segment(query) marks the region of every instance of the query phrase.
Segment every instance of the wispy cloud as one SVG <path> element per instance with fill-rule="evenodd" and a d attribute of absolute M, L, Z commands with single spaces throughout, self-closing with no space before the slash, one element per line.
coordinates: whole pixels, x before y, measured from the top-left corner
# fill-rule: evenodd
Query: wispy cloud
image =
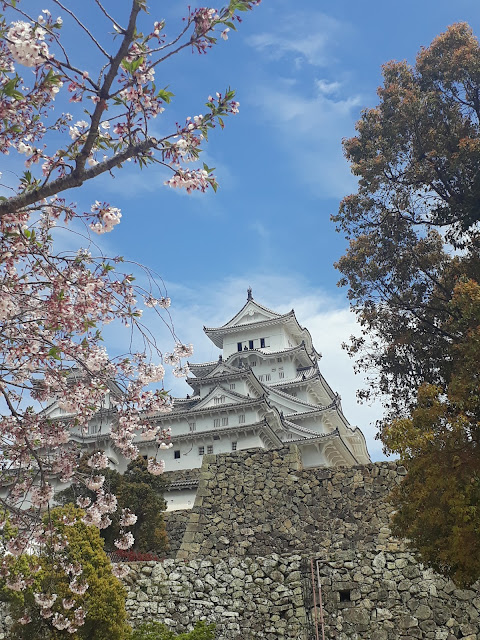
<path fill-rule="evenodd" d="M 319 90 L 313 95 L 304 95 L 295 87 L 283 87 L 272 82 L 257 87 L 250 98 L 262 111 L 267 122 L 282 133 L 276 136 L 276 142 L 289 151 L 292 169 L 295 173 L 295 178 L 312 190 L 315 195 L 327 197 L 340 198 L 355 189 L 355 181 L 344 159 L 341 144 L 341 139 L 351 133 L 361 101 L 359 96 L 352 96 L 344 98 L 334 98 L 328 93 L 333 93 L 334 88 L 329 92 Z"/>
<path fill-rule="evenodd" d="M 348 88 L 348 70 L 338 62 L 335 57 L 339 42 L 352 27 L 320 12 L 315 14 L 299 11 L 295 15 L 285 16 L 280 25 L 268 32 L 264 32 L 251 37 L 248 43 L 261 52 L 269 54 L 270 59 L 284 59 L 288 64 L 272 65 L 267 61 L 264 68 L 259 67 L 257 79 L 249 95 L 249 101 L 254 105 L 268 127 L 276 129 L 274 143 L 287 150 L 295 179 L 308 188 L 317 196 L 340 198 L 355 189 L 355 182 L 343 157 L 341 139 L 351 134 L 362 101 L 359 95 Z"/>
<path fill-rule="evenodd" d="M 284 15 L 278 27 L 273 31 L 263 32 L 252 36 L 248 39 L 249 44 L 272 59 L 279 59 L 286 56 L 290 56 L 298 67 L 305 63 L 319 67 L 324 67 L 330 65 L 332 59 L 331 44 L 337 37 L 339 33 L 344 32 L 347 26 L 335 19 L 323 13 L 302 12 L 301 10 L 292 14 Z"/>

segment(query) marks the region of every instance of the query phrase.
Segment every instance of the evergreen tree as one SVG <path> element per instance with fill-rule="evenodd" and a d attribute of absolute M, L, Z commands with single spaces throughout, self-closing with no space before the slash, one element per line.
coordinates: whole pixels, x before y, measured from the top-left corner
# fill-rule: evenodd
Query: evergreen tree
<path fill-rule="evenodd" d="M 103 543 L 97 528 L 88 526 L 81 521 L 83 511 L 69 505 L 52 510 L 50 515 L 57 532 L 66 539 L 65 559 L 66 565 L 63 569 L 58 565 L 58 558 L 52 561 L 52 556 L 38 557 L 39 569 L 37 573 L 32 566 L 34 558 L 21 557 L 11 571 L 21 572 L 25 576 L 27 572 L 25 565 L 29 565 L 29 576 L 26 580 L 27 586 L 21 591 L 4 590 L 5 598 L 10 601 L 15 622 L 11 631 L 11 640 L 59 640 L 69 638 L 73 640 L 127 640 L 129 633 L 125 603 L 126 592 L 119 580 L 112 575 L 111 564 L 103 549 Z"/>

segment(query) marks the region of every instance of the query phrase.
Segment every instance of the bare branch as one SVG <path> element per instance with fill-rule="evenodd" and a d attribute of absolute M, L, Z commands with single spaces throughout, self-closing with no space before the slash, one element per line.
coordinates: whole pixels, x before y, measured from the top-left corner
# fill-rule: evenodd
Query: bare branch
<path fill-rule="evenodd" d="M 96 39 L 90 31 L 79 19 L 71 10 L 66 7 L 58 0 L 51 0 L 56 4 L 64 11 L 72 17 L 75 21 L 87 34 L 97 47 L 102 53 L 104 55 L 108 58 L 110 58 L 109 54 L 105 50 Z"/>

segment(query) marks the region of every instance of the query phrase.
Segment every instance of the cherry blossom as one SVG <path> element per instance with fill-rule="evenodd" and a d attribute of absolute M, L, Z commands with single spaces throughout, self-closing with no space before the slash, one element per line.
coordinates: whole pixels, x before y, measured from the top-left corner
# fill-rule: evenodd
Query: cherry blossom
<path fill-rule="evenodd" d="M 24 21 L 15 21 L 7 32 L 7 44 L 15 61 L 25 66 L 30 67 L 36 66 L 48 60 L 49 56 L 48 46 L 44 43 L 46 30 L 38 26 L 37 27 Z"/>
<path fill-rule="evenodd" d="M 47 609 L 51 608 L 57 598 L 57 594 L 34 593 L 34 598 L 36 603 L 42 608 Z"/>
<path fill-rule="evenodd" d="M 86 592 L 88 588 L 88 584 L 87 582 L 79 583 L 75 577 L 69 584 L 69 588 L 71 592 L 77 595 L 82 595 Z"/>
<path fill-rule="evenodd" d="M 114 564 L 112 567 L 112 572 L 114 576 L 120 579 L 125 579 L 123 578 L 127 577 L 130 572 L 130 567 L 126 564 Z"/>
<path fill-rule="evenodd" d="M 83 440 L 97 437 L 88 430 L 104 414 L 109 415 L 112 442 L 118 454 L 135 459 L 141 438 L 153 440 L 161 450 L 171 448 L 170 432 L 156 427 L 151 417 L 172 411 L 172 401 L 162 386 L 166 366 L 172 366 L 174 376 L 188 376 L 188 366 L 182 362 L 192 354 L 192 347 L 177 338 L 169 314 L 171 300 L 166 290 L 145 267 L 102 252 L 93 241 L 94 235 L 112 232 L 130 211 L 121 211 L 117 204 L 100 198 L 82 210 L 71 199 L 72 190 L 101 175 L 117 174 L 127 161 L 142 167 L 158 163 L 172 174 L 166 184 L 190 192 L 217 188 L 212 168 L 198 162 L 202 147 L 214 127 L 223 127 L 225 117 L 239 113 L 233 90 L 208 96 L 207 104 L 167 132 L 164 125 L 155 126 L 163 134 L 153 137 L 151 122 L 170 108 L 174 95 L 160 84 L 159 63 L 182 50 L 204 53 L 218 41 L 221 46 L 238 20 L 237 13 L 253 8 L 258 2 L 238 0 L 222 9 L 188 9 L 182 32 L 168 37 L 162 16 L 149 17 L 143 3 L 130 0 L 129 28 L 117 27 L 118 34 L 109 41 L 108 34 L 98 40 L 83 22 L 80 31 L 96 55 L 89 56 L 88 69 L 84 58 L 69 51 L 69 33 L 63 34 L 63 19 L 45 8 L 38 16 L 29 16 L 21 1 L 5 0 L 0 18 L 0 69 L 2 129 L 0 133 L 0 153 L 15 155 L 25 167 L 9 196 L 0 201 L 0 316 L 2 335 L 0 354 L 0 391 L 4 408 L 0 420 L 1 510 L 9 512 L 10 528 L 17 533 L 5 541 L 6 559 L 26 553 L 46 556 L 69 577 L 71 593 L 82 596 L 88 588 L 80 567 L 65 562 L 66 537 L 43 519 L 61 483 L 81 483 L 94 492 L 93 500 L 80 500 L 83 523 L 102 528 L 118 517 L 123 527 L 133 526 L 135 515 L 128 511 L 117 514 L 117 499 L 104 488 L 104 476 L 97 472 L 111 465 L 105 453 L 93 453 L 88 462 L 91 473 L 81 473 L 78 464 Z M 53 594 L 35 594 L 35 602 L 51 632 L 75 634 L 87 615 L 70 597 L 61 601 Z M 138 351 L 112 357 L 105 345 L 102 332 L 109 323 L 126 327 L 144 341 Z M 167 324 L 172 335 L 172 345 L 162 352 L 142 322 L 143 305 Z M 72 230 L 72 251 L 59 249 L 55 229 Z M 8 578 L 8 589 L 25 589 L 30 578 L 18 575 Z M 133 534 L 123 530 L 115 544 L 123 550 L 133 545 Z M 163 473 L 164 461 L 148 460 L 150 473 Z M 102 21 L 106 15 L 100 0 L 93 3 Z M 7 578 L 9 567 L 7 560 L 0 562 L 0 573 Z M 67 113 L 58 111 L 60 102 L 69 105 Z M 69 29 L 79 26 L 69 13 Z M 19 622 L 28 625 L 31 621 L 26 614 Z M 136 28 L 141 18 L 149 28 Z"/>
<path fill-rule="evenodd" d="M 115 546 L 119 549 L 124 550 L 128 549 L 132 546 L 134 542 L 134 538 L 132 532 L 128 532 L 121 534 L 119 538 L 114 541 Z"/>
<path fill-rule="evenodd" d="M 164 472 L 165 468 L 165 464 L 163 460 L 157 461 L 152 458 L 149 458 L 147 462 L 147 467 L 148 471 L 154 475 L 160 475 Z"/>
<path fill-rule="evenodd" d="M 123 508 L 125 509 L 122 509 L 122 514 L 120 520 L 120 525 L 123 527 L 127 527 L 132 525 L 136 523 L 137 520 L 137 516 L 127 508 Z"/>

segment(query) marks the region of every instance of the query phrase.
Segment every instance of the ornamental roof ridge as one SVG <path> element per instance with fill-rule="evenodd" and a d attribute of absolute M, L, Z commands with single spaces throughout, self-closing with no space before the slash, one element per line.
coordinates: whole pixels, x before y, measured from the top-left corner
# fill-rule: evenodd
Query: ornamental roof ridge
<path fill-rule="evenodd" d="M 310 382 L 316 378 L 321 379 L 319 373 L 318 369 L 315 367 L 310 367 L 308 370 L 308 374 L 305 378 L 303 376 L 307 371 L 300 372 L 296 377 L 290 380 L 284 380 L 270 385 L 268 386 L 276 388 L 278 387 L 282 387 L 300 384 L 303 382 Z"/>
<path fill-rule="evenodd" d="M 257 429 L 263 427 L 267 428 L 270 431 L 278 438 L 278 437 L 265 419 L 252 423 L 247 423 L 239 425 L 235 425 L 225 428 L 216 428 L 207 430 L 191 432 L 186 432 L 175 436 L 175 441 L 182 440 L 202 440 L 205 436 L 214 435 L 220 435 L 230 433 L 238 433 L 250 429 Z M 136 444 L 141 444 L 143 445 L 158 441 L 154 437 L 153 439 L 136 441 Z"/>
<path fill-rule="evenodd" d="M 296 414 L 290 414 L 290 417 L 295 419 L 306 416 L 311 415 L 315 413 L 322 413 L 328 411 L 332 409 L 337 408 L 337 403 L 336 398 L 333 402 L 326 406 L 317 405 L 315 409 L 311 411 L 300 412 Z M 348 423 L 347 424 L 349 427 Z"/>
<path fill-rule="evenodd" d="M 320 408 L 321 409 L 328 408 L 321 405 L 311 403 L 297 398 L 289 394 L 278 389 L 273 389 L 260 381 L 260 384 L 267 390 L 275 393 L 287 399 L 289 399 L 296 403 L 306 406 L 313 407 L 316 409 Z"/>
<path fill-rule="evenodd" d="M 194 367 L 201 368 L 212 366 L 216 366 L 218 364 L 218 360 L 214 360 L 216 361 L 212 361 L 203 363 L 191 363 L 187 361 L 187 363 L 189 367 L 190 368 Z"/>
<path fill-rule="evenodd" d="M 199 413 L 203 413 L 208 411 L 213 412 L 217 412 L 224 411 L 225 409 L 234 407 L 240 409 L 245 406 L 250 406 L 263 403 L 268 404 L 267 400 L 263 395 L 256 398 L 248 398 L 243 395 L 243 402 L 237 404 L 233 403 L 227 403 L 211 406 L 198 408 L 194 407 L 179 410 L 166 413 L 159 413 L 156 415 L 151 416 L 151 420 L 158 422 L 167 421 L 173 417 L 184 416 L 189 414 L 193 415 Z"/>
<path fill-rule="evenodd" d="M 208 335 L 208 333 L 218 333 L 220 332 L 225 333 L 229 332 L 229 333 L 246 328 L 255 328 L 259 326 L 274 324 L 295 317 L 294 309 L 282 315 L 279 314 L 275 317 L 257 321 L 256 322 L 237 324 L 239 325 L 227 326 L 229 322 L 219 327 L 203 327 L 204 332 Z M 305 330 L 305 328 L 299 325 L 301 330 Z"/>
<path fill-rule="evenodd" d="M 286 442 L 286 444 L 296 444 L 294 443 L 304 444 L 307 442 L 311 442 L 315 440 L 322 440 L 339 438 L 345 446 L 337 429 L 333 431 L 328 433 L 322 434 L 317 434 L 309 438 L 304 438 L 296 440 Z"/>
<path fill-rule="evenodd" d="M 199 395 L 195 395 L 188 398 L 187 397 L 183 398 L 177 397 L 172 397 L 173 402 L 175 403 L 177 402 L 186 403 L 201 399 Z"/>
<path fill-rule="evenodd" d="M 256 306 L 262 310 L 272 314 L 276 316 L 280 316 L 283 315 L 278 313 L 262 305 L 255 300 L 249 295 L 247 301 L 237 313 L 229 320 L 223 325 L 220 328 L 224 327 L 234 321 L 237 317 L 241 315 L 241 314 L 249 304 L 252 305 L 252 304 Z M 204 329 L 206 328 L 204 325 Z"/>
<path fill-rule="evenodd" d="M 284 424 L 290 427 L 298 430 L 302 432 L 307 433 L 314 436 L 318 436 L 329 435 L 336 432 L 339 433 L 338 428 L 331 432 L 329 432 L 325 434 L 321 434 L 316 431 L 300 426 L 288 419 L 284 418 Z"/>
<path fill-rule="evenodd" d="M 239 368 L 235 371 L 227 372 L 223 374 L 215 376 L 210 377 L 208 373 L 205 377 L 199 378 L 187 378 L 186 381 L 193 389 L 195 385 L 196 386 L 203 384 L 211 384 L 212 382 L 216 382 L 226 380 L 233 378 L 246 377 L 252 375 L 258 380 L 253 373 L 252 368 Z"/>
<path fill-rule="evenodd" d="M 312 362 L 315 363 L 311 355 L 307 350 L 304 342 L 303 342 L 293 347 L 290 347 L 276 351 L 268 352 L 264 350 L 255 348 L 244 351 L 236 351 L 231 354 L 224 362 L 228 362 L 236 357 L 238 357 L 242 354 L 259 354 L 266 357 L 273 357 L 282 354 L 286 354 L 292 352 L 299 351 L 303 350 Z"/>

